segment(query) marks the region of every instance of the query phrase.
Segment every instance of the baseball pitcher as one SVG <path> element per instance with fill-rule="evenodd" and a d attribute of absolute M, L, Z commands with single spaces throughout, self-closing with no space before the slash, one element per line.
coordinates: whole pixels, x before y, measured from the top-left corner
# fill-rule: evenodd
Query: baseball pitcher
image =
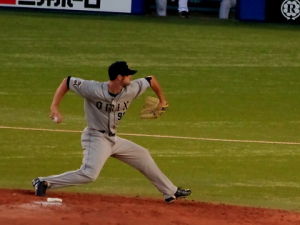
<path fill-rule="evenodd" d="M 81 140 L 83 151 L 83 158 L 81 167 L 77 170 L 67 172 L 57 175 L 36 178 L 31 182 L 35 189 L 35 195 L 40 196 L 44 196 L 47 189 L 57 188 L 88 183 L 96 180 L 107 159 L 111 156 L 120 160 L 135 168 L 148 178 L 152 183 L 164 196 L 165 201 L 169 203 L 181 197 L 185 197 L 191 195 L 191 190 L 179 188 L 172 183 L 162 172 L 158 167 L 149 153 L 148 150 L 128 140 L 121 138 L 116 135 L 116 130 L 119 122 L 126 112 L 132 101 L 143 93 L 150 86 L 159 99 L 158 108 L 163 110 L 167 105 L 167 101 L 157 80 L 154 76 L 150 76 L 138 79 L 132 81 L 132 76 L 138 71 L 130 69 L 125 61 L 117 61 L 109 66 L 108 72 L 109 76 L 109 81 L 105 82 L 90 81 L 74 77 L 69 77 L 63 80 L 55 92 L 51 106 L 50 118 L 58 123 L 62 122 L 62 116 L 59 110 L 59 106 L 61 101 L 67 92 L 71 90 L 84 98 L 84 108 L 87 125 L 82 134 Z"/>

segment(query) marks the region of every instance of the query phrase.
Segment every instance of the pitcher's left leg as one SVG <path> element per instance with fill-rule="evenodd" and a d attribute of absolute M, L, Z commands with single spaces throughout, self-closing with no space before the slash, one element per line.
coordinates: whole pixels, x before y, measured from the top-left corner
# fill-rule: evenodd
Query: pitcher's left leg
<path fill-rule="evenodd" d="M 128 140 L 117 137 L 116 143 L 113 149 L 113 153 L 112 157 L 114 157 L 130 165 L 138 170 L 143 174 L 155 185 L 158 190 L 166 196 L 173 196 L 177 190 L 177 188 L 161 170 L 160 170 L 148 151 L 148 150 Z"/>

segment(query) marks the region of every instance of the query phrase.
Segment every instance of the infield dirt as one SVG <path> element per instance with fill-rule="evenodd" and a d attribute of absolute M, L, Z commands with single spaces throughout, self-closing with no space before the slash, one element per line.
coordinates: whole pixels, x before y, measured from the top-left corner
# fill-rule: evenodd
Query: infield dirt
<path fill-rule="evenodd" d="M 206 225 L 295 225 L 300 224 L 300 213 L 280 210 L 245 207 L 196 202 L 188 200 L 179 200 L 171 204 L 166 204 L 161 200 L 136 197 L 128 197 L 91 194 L 68 193 L 64 192 L 50 192 L 47 197 L 55 197 L 64 199 L 62 204 L 48 204 L 45 197 L 35 197 L 33 191 L 23 190 L 14 190 L 0 189 L 0 224 L 11 225 L 30 225 L 34 224 L 53 225 L 93 225 L 95 224 L 108 225 Z"/>

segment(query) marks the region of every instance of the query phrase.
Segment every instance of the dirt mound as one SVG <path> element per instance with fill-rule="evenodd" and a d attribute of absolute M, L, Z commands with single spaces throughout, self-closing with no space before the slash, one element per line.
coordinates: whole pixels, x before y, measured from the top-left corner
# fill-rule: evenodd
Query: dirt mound
<path fill-rule="evenodd" d="M 22 190 L 12 190 L 0 189 L 0 224 L 7 225 L 30 225 L 34 224 L 53 225 L 112 225 L 213 225 L 287 225 L 285 224 L 295 225 L 300 224 L 300 213 L 277 210 L 233 206 L 196 202 L 185 200 L 179 200 L 172 204 L 167 204 L 160 200 L 140 198 L 136 198 L 90 194 L 67 193 L 61 192 L 50 192 L 48 197 L 64 199 L 62 203 L 56 202 L 52 203 L 47 201 L 47 197 L 36 197 L 32 191 Z"/>

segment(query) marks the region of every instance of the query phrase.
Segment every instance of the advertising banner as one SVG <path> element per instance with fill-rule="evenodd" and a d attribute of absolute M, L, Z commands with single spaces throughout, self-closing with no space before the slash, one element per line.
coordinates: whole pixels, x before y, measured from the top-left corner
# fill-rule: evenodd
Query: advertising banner
<path fill-rule="evenodd" d="M 237 0 L 237 18 L 241 20 L 261 21 L 266 22 L 277 22 L 291 24 L 300 24 L 300 0 Z"/>
<path fill-rule="evenodd" d="M 134 0 L 0 0 L 0 6 L 9 7 L 27 8 L 44 9 L 67 10 L 85 11 L 102 12 L 110 12 L 127 13 L 131 13 L 136 8 L 132 5 Z M 134 12 L 137 13 L 139 12 Z"/>

